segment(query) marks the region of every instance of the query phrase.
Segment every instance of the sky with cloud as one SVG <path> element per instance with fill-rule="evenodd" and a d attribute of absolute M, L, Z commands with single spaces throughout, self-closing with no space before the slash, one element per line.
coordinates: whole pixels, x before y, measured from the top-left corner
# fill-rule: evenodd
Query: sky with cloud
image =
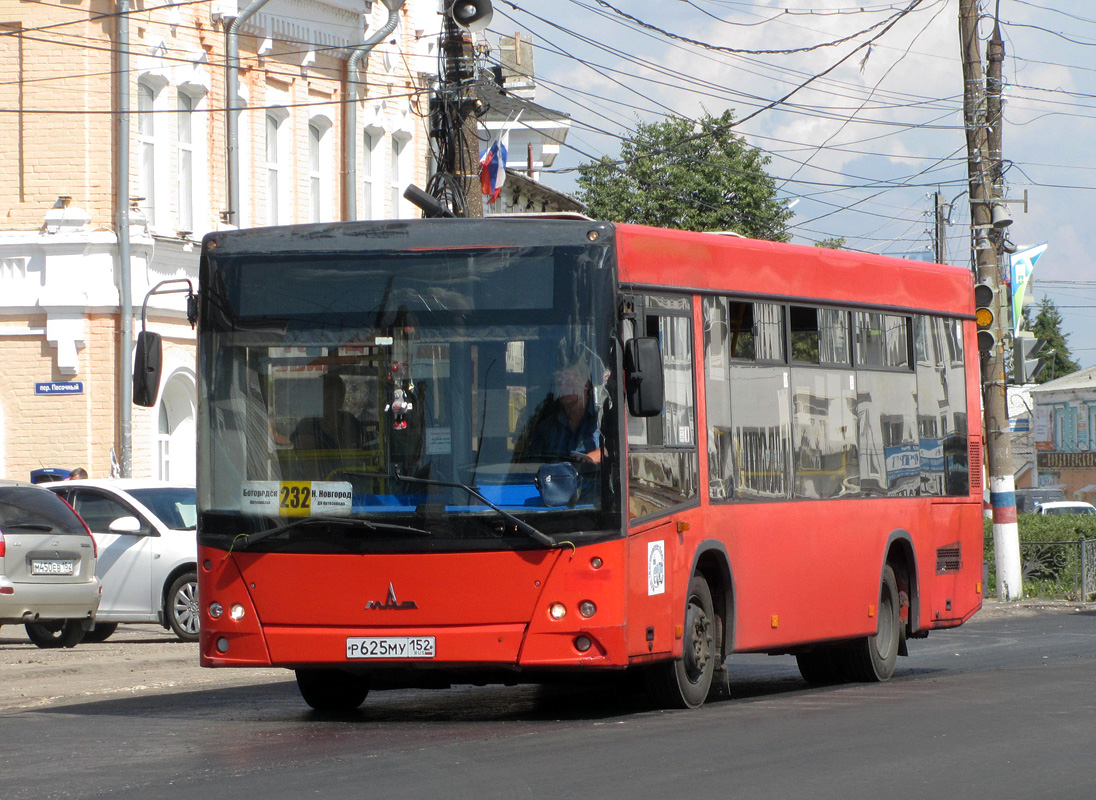
<path fill-rule="evenodd" d="M 859 4 L 834 0 L 493 0 L 495 14 L 485 35 L 489 43 L 518 31 L 535 42 L 536 103 L 571 114 L 572 126 L 564 151 L 541 180 L 559 190 L 575 190 L 575 166 L 602 156 L 616 157 L 621 139 L 638 124 L 674 115 L 690 118 L 733 108 L 746 141 L 772 155 L 768 170 L 793 206 L 792 239 L 803 244 L 841 236 L 850 248 L 886 254 L 928 254 L 933 248 L 933 195 L 939 191 L 948 203 L 947 262 L 969 266 L 970 233 L 958 0 L 905 0 Z M 996 15 L 1005 41 L 1003 154 L 1014 222 L 1008 235 L 1017 246 L 1048 244 L 1034 272 L 1035 298 L 1048 295 L 1061 310 L 1073 355 L 1084 367 L 1096 365 L 1096 260 L 1092 253 L 1096 188 L 1096 7 L 1088 0 L 981 0 L 980 36 L 989 37 Z"/>

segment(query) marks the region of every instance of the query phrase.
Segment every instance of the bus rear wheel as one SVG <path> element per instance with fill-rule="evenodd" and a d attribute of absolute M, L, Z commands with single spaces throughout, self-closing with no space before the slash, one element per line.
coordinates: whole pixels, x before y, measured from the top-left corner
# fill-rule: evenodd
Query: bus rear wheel
<path fill-rule="evenodd" d="M 710 589 L 706 580 L 701 575 L 694 575 L 689 583 L 683 637 L 683 651 L 681 660 L 654 665 L 648 675 L 649 688 L 654 698 L 661 706 L 671 708 L 699 708 L 708 696 L 719 659 L 716 644 L 716 618 Z"/>
<path fill-rule="evenodd" d="M 900 599 L 894 572 L 890 565 L 884 568 L 877 615 L 878 619 L 877 633 L 855 643 L 847 653 L 846 673 L 849 680 L 863 682 L 884 682 L 893 675 L 903 634 L 900 616 Z"/>
<path fill-rule="evenodd" d="M 369 690 L 368 683 L 365 677 L 336 669 L 310 669 L 295 669 L 298 688 L 305 702 L 312 708 L 318 711 L 330 713 L 348 712 L 357 709 L 364 702 Z"/>

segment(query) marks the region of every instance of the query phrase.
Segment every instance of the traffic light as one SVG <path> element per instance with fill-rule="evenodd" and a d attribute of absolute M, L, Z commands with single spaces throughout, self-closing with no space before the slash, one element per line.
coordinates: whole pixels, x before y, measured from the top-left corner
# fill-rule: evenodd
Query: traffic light
<path fill-rule="evenodd" d="M 1014 337 L 1013 350 L 1013 373 L 1014 383 L 1020 385 L 1033 383 L 1045 366 L 1045 353 L 1046 339 L 1035 337 L 1032 333 L 1025 331 Z"/>
<path fill-rule="evenodd" d="M 996 296 L 997 292 L 993 286 L 987 283 L 977 283 L 974 288 L 974 294 L 976 307 L 977 339 L 979 351 L 983 353 L 990 353 L 996 345 L 997 341 L 995 330 L 995 319 L 997 308 Z"/>

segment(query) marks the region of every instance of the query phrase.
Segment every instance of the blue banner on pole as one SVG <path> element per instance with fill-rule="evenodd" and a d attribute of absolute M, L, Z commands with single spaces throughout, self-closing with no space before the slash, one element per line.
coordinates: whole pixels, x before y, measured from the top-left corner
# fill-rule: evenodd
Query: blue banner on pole
<path fill-rule="evenodd" d="M 1046 243 L 1012 254 L 1010 260 L 1011 305 L 1014 335 L 1019 335 L 1023 318 L 1022 310 L 1025 293 L 1029 285 L 1036 262 L 1048 247 Z"/>

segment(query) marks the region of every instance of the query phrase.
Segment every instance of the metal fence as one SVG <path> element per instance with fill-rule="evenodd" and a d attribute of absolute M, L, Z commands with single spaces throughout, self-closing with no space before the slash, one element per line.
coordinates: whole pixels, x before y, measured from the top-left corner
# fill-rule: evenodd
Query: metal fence
<path fill-rule="evenodd" d="M 1029 586 L 1041 594 L 1051 594 L 1082 602 L 1096 601 L 1096 539 L 1082 539 L 1075 541 L 1051 542 L 1020 542 L 1022 577 L 1027 592 Z"/>

